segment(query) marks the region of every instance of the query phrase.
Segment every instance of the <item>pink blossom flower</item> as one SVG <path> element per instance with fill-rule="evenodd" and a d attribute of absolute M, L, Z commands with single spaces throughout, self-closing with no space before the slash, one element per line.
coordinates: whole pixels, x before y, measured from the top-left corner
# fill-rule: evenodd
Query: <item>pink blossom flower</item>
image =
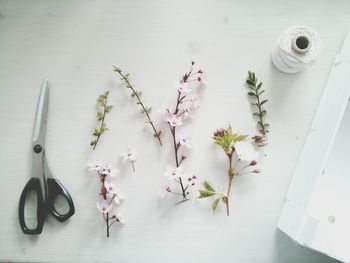
<path fill-rule="evenodd" d="M 184 176 L 183 171 L 183 167 L 176 167 L 176 168 L 169 166 L 167 166 L 167 170 L 164 174 L 164 176 L 168 177 L 168 178 L 173 180 L 176 179 L 180 178 Z"/>
<path fill-rule="evenodd" d="M 120 201 L 125 199 L 126 197 L 122 194 L 117 191 L 115 183 L 112 181 L 105 181 L 105 187 L 107 192 L 106 195 L 110 198 L 111 198 L 118 204 L 120 204 Z"/>
<path fill-rule="evenodd" d="M 175 115 L 177 114 L 168 114 L 170 115 L 166 116 L 166 120 L 170 125 L 172 127 L 181 126 L 183 124 L 182 117 L 180 116 Z"/>
<path fill-rule="evenodd" d="M 255 144 L 259 147 L 264 147 L 268 145 L 266 136 L 265 136 L 261 134 L 258 134 L 252 137 L 252 138 Z"/>
<path fill-rule="evenodd" d="M 176 86 L 179 92 L 184 93 L 188 93 L 192 91 L 192 89 L 188 84 L 188 83 L 181 81 L 183 82 L 178 82 L 177 81 Z"/>
<path fill-rule="evenodd" d="M 192 142 L 192 138 L 190 137 L 186 134 L 179 134 L 178 136 L 179 140 L 179 144 L 188 148 L 189 149 L 191 149 L 193 146 Z"/>
<path fill-rule="evenodd" d="M 188 106 L 184 108 L 183 111 L 183 118 L 186 119 L 191 118 L 192 116 L 193 111 L 194 113 L 194 109 L 192 105 L 186 105 Z"/>
<path fill-rule="evenodd" d="M 195 110 L 199 108 L 200 104 L 200 98 L 197 96 L 192 96 L 190 100 L 192 104 L 193 108 L 194 110 L 195 108 Z"/>
<path fill-rule="evenodd" d="M 119 171 L 117 169 L 113 168 L 111 164 L 110 163 L 106 163 L 108 164 L 101 165 L 100 170 L 99 169 L 100 174 L 106 176 L 115 177 L 116 175 Z"/>
<path fill-rule="evenodd" d="M 97 160 L 93 162 L 88 162 L 88 170 L 91 171 L 99 171 L 102 165 L 100 161 Z"/>
<path fill-rule="evenodd" d="M 114 205 L 110 204 L 107 200 L 102 200 L 101 202 L 97 202 L 96 207 L 97 205 L 97 209 L 102 213 L 105 214 L 112 210 L 113 206 Z"/>

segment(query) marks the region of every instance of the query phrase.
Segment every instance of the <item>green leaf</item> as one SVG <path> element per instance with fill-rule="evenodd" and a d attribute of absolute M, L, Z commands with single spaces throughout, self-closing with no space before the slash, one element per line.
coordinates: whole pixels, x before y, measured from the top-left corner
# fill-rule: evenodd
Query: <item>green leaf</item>
<path fill-rule="evenodd" d="M 208 181 L 204 181 L 204 183 L 203 184 L 206 189 L 207 190 L 213 192 L 215 192 L 215 188 L 212 183 Z"/>
<path fill-rule="evenodd" d="M 258 116 L 259 118 L 260 114 L 261 113 L 256 112 L 253 113 L 254 116 Z"/>
<path fill-rule="evenodd" d="M 236 142 L 245 140 L 248 136 L 249 135 L 236 135 L 234 141 Z"/>
<path fill-rule="evenodd" d="M 262 110 L 261 112 L 262 116 L 265 116 L 267 112 L 265 111 L 267 110 Z"/>
<path fill-rule="evenodd" d="M 104 117 L 103 116 L 102 112 L 98 112 L 97 115 L 98 120 L 100 120 Z"/>
<path fill-rule="evenodd" d="M 204 198 L 215 195 L 217 193 L 215 192 L 214 192 L 206 190 L 199 190 L 200 196 L 197 198 Z"/>
<path fill-rule="evenodd" d="M 104 106 L 105 104 L 105 100 L 101 98 L 98 98 L 97 101 L 100 106 Z"/>
<path fill-rule="evenodd" d="M 111 110 L 112 110 L 113 106 L 114 105 L 108 105 L 105 110 L 108 114 Z"/>
<path fill-rule="evenodd" d="M 265 92 L 265 90 L 263 90 L 258 93 L 259 96 Z"/>
<path fill-rule="evenodd" d="M 100 131 L 98 129 L 94 129 L 93 136 L 99 136 L 100 135 Z"/>
<path fill-rule="evenodd" d="M 226 205 L 228 201 L 228 200 L 227 196 L 222 196 L 222 200 Z"/>
<path fill-rule="evenodd" d="M 109 91 L 105 91 L 104 94 L 105 98 L 107 98 L 109 94 Z"/>
<path fill-rule="evenodd" d="M 248 92 L 249 97 L 250 96 L 252 96 L 256 97 L 256 94 L 253 92 Z"/>
<path fill-rule="evenodd" d="M 255 85 L 253 81 L 249 79 L 248 78 L 246 82 L 249 86 L 253 86 L 254 88 L 254 84 Z"/>
<path fill-rule="evenodd" d="M 268 102 L 268 100 L 264 100 L 259 104 L 261 105 L 266 104 L 264 103 Z"/>
<path fill-rule="evenodd" d="M 159 133 L 154 133 L 153 135 L 155 138 L 160 137 L 161 133 L 161 131 L 157 132 Z"/>
<path fill-rule="evenodd" d="M 215 211 L 217 208 L 218 204 L 220 200 L 219 198 L 217 199 L 215 199 L 212 204 L 212 209 Z"/>
<path fill-rule="evenodd" d="M 121 69 L 117 67 L 115 67 L 115 65 L 113 70 L 116 72 L 121 73 Z"/>
<path fill-rule="evenodd" d="M 262 86 L 262 82 L 260 82 L 257 86 L 257 90 L 259 90 Z"/>
<path fill-rule="evenodd" d="M 94 146 L 97 142 L 95 140 L 90 142 L 90 146 Z"/>

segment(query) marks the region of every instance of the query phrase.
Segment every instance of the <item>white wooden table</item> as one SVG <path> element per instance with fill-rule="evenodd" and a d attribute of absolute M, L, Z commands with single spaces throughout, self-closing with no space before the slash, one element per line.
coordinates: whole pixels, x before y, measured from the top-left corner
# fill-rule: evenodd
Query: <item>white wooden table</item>
<path fill-rule="evenodd" d="M 0 165 L 1 169 L 0 200 L 0 261 L 71 262 L 233 262 L 248 263 L 336 262 L 327 257 L 298 246 L 275 228 L 291 176 L 323 90 L 332 61 L 338 50 L 350 19 L 350 2 L 325 0 L 295 1 L 107 1 L 66 1 L 0 1 L 0 116 L 2 124 L 0 131 Z M 208 76 L 208 85 L 202 105 L 188 129 L 195 139 L 194 148 L 185 166 L 195 171 L 201 180 L 208 179 L 222 185 L 226 183 L 226 159 L 210 139 L 213 130 L 231 123 L 236 131 L 252 134 L 256 131 L 246 96 L 245 78 L 248 70 L 255 70 L 266 88 L 268 119 L 271 124 L 270 144 L 266 149 L 267 156 L 260 165 L 263 172 L 257 176 L 240 177 L 233 183 L 232 214 L 228 219 L 223 208 L 213 215 L 208 200 L 192 200 L 175 208 L 171 202 L 159 201 L 159 190 L 164 182 L 163 172 L 167 163 L 171 163 L 173 156 L 168 142 L 161 150 L 151 138 L 149 128 L 143 124 L 143 120 L 112 70 L 113 63 L 129 71 L 136 86 L 143 90 L 147 102 L 155 108 L 172 103 L 176 93 L 173 83 L 188 66 L 195 59 Z M 19 196 L 30 175 L 31 161 L 30 146 L 35 109 L 42 77 L 48 77 L 51 91 L 47 137 L 47 157 L 52 171 L 69 190 L 75 201 L 76 215 L 62 225 L 48 216 L 42 235 L 36 237 L 23 235 L 19 227 L 17 211 Z M 277 38 L 285 29 L 294 24 L 309 25 L 319 32 L 323 42 L 323 49 L 314 67 L 300 74 L 286 75 L 276 70 L 270 62 L 270 52 Z M 126 225 L 112 227 L 110 239 L 105 238 L 104 223 L 96 209 L 98 185 L 97 179 L 86 171 L 86 162 L 97 158 L 113 161 L 120 169 L 119 184 L 128 197 L 122 208 L 129 218 Z M 95 98 L 106 89 L 111 90 L 111 102 L 116 106 L 108 118 L 110 130 L 93 153 L 90 148 L 91 131 L 95 124 Z M 139 152 L 136 174 L 121 166 L 117 158 L 129 145 Z"/>

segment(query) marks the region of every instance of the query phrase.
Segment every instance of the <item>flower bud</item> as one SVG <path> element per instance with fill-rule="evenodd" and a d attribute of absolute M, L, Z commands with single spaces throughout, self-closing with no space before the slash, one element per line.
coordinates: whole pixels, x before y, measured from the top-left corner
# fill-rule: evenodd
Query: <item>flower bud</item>
<path fill-rule="evenodd" d="M 250 166 L 254 166 L 258 163 L 256 162 L 258 161 L 254 160 L 250 162 Z"/>

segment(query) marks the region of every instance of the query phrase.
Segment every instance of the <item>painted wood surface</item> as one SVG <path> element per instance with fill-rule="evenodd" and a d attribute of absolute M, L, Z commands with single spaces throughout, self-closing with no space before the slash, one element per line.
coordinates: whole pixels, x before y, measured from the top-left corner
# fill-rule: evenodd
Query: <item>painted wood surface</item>
<path fill-rule="evenodd" d="M 0 166 L 2 170 L 0 189 L 0 261 L 67 262 L 79 261 L 90 262 L 238 262 L 249 263 L 336 262 L 329 258 L 299 246 L 275 228 L 289 182 L 321 96 L 330 68 L 350 21 L 350 2 L 325 0 L 295 1 L 159 1 L 65 1 L 0 1 L 0 116 L 2 124 L 0 131 Z M 245 78 L 248 70 L 255 70 L 263 83 L 270 101 L 267 105 L 271 127 L 270 143 L 266 150 L 267 156 L 260 165 L 262 172 L 259 176 L 238 177 L 233 186 L 231 217 L 226 217 L 224 209 L 219 209 L 215 215 L 210 210 L 210 202 L 194 198 L 188 203 L 174 207 L 173 202 L 159 201 L 159 190 L 165 181 L 162 174 L 167 164 L 173 161 L 169 143 L 160 149 L 151 137 L 151 133 L 112 70 L 112 65 L 118 65 L 130 72 L 135 85 L 144 91 L 145 100 L 156 109 L 163 104 L 172 104 L 175 97 L 174 81 L 186 70 L 191 60 L 196 60 L 203 70 L 207 72 L 208 86 L 204 93 L 201 107 L 187 130 L 194 136 L 194 148 L 186 164 L 201 179 L 208 179 L 220 185 L 225 185 L 226 160 L 220 151 L 211 141 L 212 130 L 230 123 L 239 132 L 253 134 L 256 126 L 246 96 Z M 76 215 L 62 225 L 49 216 L 42 234 L 37 237 L 24 236 L 19 228 L 17 212 L 19 196 L 30 175 L 31 163 L 30 147 L 35 109 L 41 81 L 45 77 L 49 78 L 50 100 L 47 139 L 47 158 L 52 171 L 70 191 L 76 206 Z M 270 52 L 278 36 L 286 29 L 295 24 L 306 24 L 317 30 L 323 40 L 323 49 L 314 67 L 297 75 L 286 75 L 276 70 L 270 62 Z M 129 220 L 126 225 L 112 228 L 110 239 L 105 239 L 104 224 L 96 209 L 98 182 L 86 169 L 86 162 L 97 158 L 113 161 L 121 171 L 119 183 L 128 198 L 122 207 Z M 91 131 L 95 124 L 95 100 L 98 94 L 107 89 L 111 90 L 111 100 L 115 106 L 108 119 L 110 130 L 93 153 L 90 148 Z M 129 146 L 140 152 L 135 173 L 120 164 L 119 156 Z M 155 110 L 153 116 L 158 121 L 160 117 Z"/>

